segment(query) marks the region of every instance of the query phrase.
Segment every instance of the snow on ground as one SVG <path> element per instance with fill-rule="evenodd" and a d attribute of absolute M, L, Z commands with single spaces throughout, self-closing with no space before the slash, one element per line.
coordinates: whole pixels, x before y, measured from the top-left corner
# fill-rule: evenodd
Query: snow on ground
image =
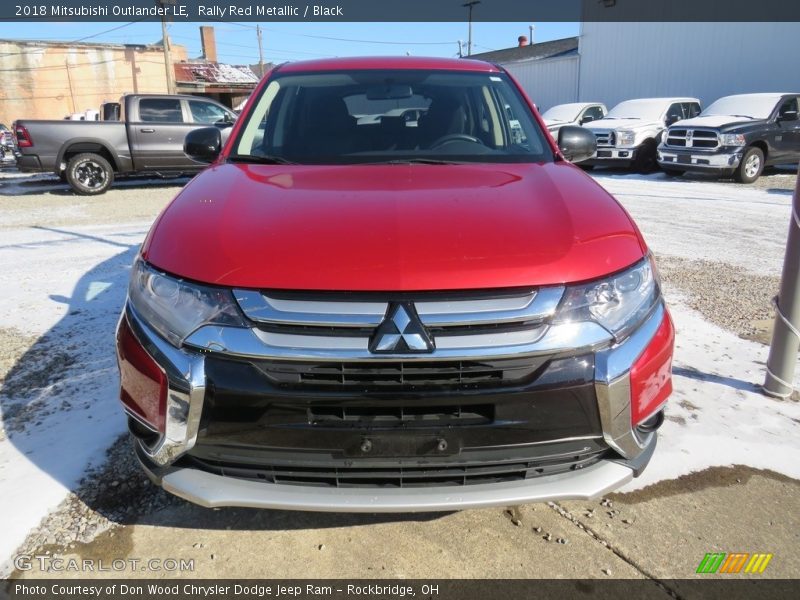
<path fill-rule="evenodd" d="M 103 452 L 125 427 L 116 399 L 118 381 L 113 349 L 113 329 L 124 299 L 129 266 L 150 222 L 140 220 L 118 224 L 74 227 L 28 227 L 7 223 L 0 240 L 0 287 L 4 294 L 0 309 L 0 335 L 39 338 L 13 367 L 0 396 L 0 412 L 6 437 L 0 436 L 0 514 L 8 515 L 0 541 L 0 560 L 10 556 L 31 529 L 73 489 L 83 473 L 103 458 Z M 629 490 L 710 466 L 738 463 L 779 471 L 800 479 L 800 465 L 791 459 L 800 451 L 800 405 L 766 398 L 756 390 L 763 379 L 766 347 L 742 339 L 711 324 L 689 309 L 678 296 L 670 298 L 678 334 L 675 358 L 674 390 L 657 452 L 644 476 L 630 485 Z M 792 197 L 783 190 L 761 190 L 747 186 L 666 179 L 661 175 L 644 177 L 597 174 L 597 180 L 619 198 L 637 221 L 655 252 L 693 259 L 703 258 L 736 264 L 755 272 L 779 274 Z"/>
<path fill-rule="evenodd" d="M 125 421 L 117 404 L 117 371 L 113 349 L 113 330 L 124 299 L 130 263 L 150 224 L 146 222 L 122 226 L 76 227 L 63 230 L 36 228 L 4 230 L 0 247 L 0 289 L 4 289 L 0 309 L 0 328 L 7 336 L 22 335 L 38 338 L 12 369 L 0 394 L 0 410 L 5 435 L 0 437 L 0 514 L 6 515 L 0 540 L 0 558 L 9 556 L 47 512 L 59 504 L 69 490 L 74 488 L 84 472 L 103 458 L 105 449 L 124 431 Z"/>
<path fill-rule="evenodd" d="M 640 227 L 653 252 L 694 260 L 703 259 L 724 262 L 742 267 L 754 273 L 780 276 L 791 211 L 792 194 L 790 190 L 771 188 L 764 189 L 746 185 L 680 178 L 668 178 L 664 174 L 642 175 L 621 175 L 600 172 L 593 177 L 622 203 Z"/>
<path fill-rule="evenodd" d="M 628 491 L 709 467 L 740 464 L 762 469 L 770 469 L 800 480 L 800 404 L 792 401 L 781 401 L 763 395 L 759 390 L 764 380 L 768 347 L 746 340 L 707 322 L 700 314 L 686 307 L 678 296 L 668 298 L 676 329 L 676 347 L 673 362 L 673 393 L 667 404 L 665 423 L 659 431 L 658 445 L 650 464 L 643 474 L 625 487 L 623 491 Z M 800 386 L 800 369 L 795 376 L 795 387 Z"/>

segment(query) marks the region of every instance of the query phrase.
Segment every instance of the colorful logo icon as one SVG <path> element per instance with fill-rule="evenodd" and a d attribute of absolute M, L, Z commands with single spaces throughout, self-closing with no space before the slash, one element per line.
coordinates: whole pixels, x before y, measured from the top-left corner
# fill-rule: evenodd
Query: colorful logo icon
<path fill-rule="evenodd" d="M 709 574 L 714 574 L 759 573 L 763 573 L 774 555 L 771 553 L 707 553 L 702 560 L 697 568 L 696 573 Z"/>

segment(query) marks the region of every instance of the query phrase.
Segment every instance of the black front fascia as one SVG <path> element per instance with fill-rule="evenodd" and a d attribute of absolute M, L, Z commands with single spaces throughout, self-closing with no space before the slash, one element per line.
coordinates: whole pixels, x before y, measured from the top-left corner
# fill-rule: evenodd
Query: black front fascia
<path fill-rule="evenodd" d="M 404 380 L 398 375 L 386 376 L 394 369 L 381 363 L 364 367 L 363 363 L 345 364 L 341 368 L 325 363 L 323 374 L 344 372 L 339 382 L 324 377 L 318 382 L 281 379 L 289 368 L 276 369 L 274 362 L 223 359 L 210 355 L 206 358 L 207 390 L 199 434 L 190 456 L 233 464 L 243 460 L 250 464 L 296 464 L 305 460 L 317 465 L 345 465 L 363 459 L 394 464 L 421 464 L 433 460 L 447 462 L 470 460 L 469 456 L 533 456 L 552 451 L 550 442 L 567 438 L 583 438 L 568 449 L 574 454 L 587 450 L 586 438 L 596 437 L 604 448 L 594 386 L 594 364 L 592 354 L 558 359 L 520 359 L 478 362 L 479 368 L 470 363 L 427 363 L 437 368 L 429 375 L 418 362 Z M 359 367 L 379 369 L 359 380 Z M 440 371 L 447 377 L 437 380 Z"/>

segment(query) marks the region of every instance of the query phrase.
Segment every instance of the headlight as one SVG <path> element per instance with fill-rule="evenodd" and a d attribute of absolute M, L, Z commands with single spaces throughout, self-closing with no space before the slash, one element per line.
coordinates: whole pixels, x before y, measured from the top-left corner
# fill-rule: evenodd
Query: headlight
<path fill-rule="evenodd" d="M 554 323 L 569 323 L 581 321 L 595 321 L 613 334 L 618 341 L 624 339 L 640 324 L 660 298 L 660 291 L 658 282 L 649 257 L 627 270 L 608 278 L 583 285 L 568 287 L 554 319 Z"/>
<path fill-rule="evenodd" d="M 173 345 L 180 346 L 185 338 L 201 326 L 209 323 L 238 326 L 245 326 L 244 321 L 229 290 L 190 283 L 171 277 L 157 271 L 148 265 L 138 257 L 133 266 L 129 289 L 129 300 L 136 311 L 145 321 Z"/>
<path fill-rule="evenodd" d="M 741 134 L 733 134 L 729 133 L 727 134 L 720 134 L 720 142 L 722 146 L 745 146 L 745 136 Z"/>
<path fill-rule="evenodd" d="M 622 130 L 618 130 L 615 132 L 616 136 L 616 145 L 621 146 L 630 146 L 634 145 L 635 139 L 635 133 L 632 131 Z"/>

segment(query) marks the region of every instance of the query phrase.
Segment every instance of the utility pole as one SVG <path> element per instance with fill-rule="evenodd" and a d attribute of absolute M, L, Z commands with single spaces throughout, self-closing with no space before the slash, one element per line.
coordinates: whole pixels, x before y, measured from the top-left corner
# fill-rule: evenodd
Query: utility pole
<path fill-rule="evenodd" d="M 462 41 L 460 40 L 458 40 L 458 56 L 459 58 L 463 58 L 463 52 Z"/>
<path fill-rule="evenodd" d="M 72 111 L 70 112 L 75 113 L 76 111 L 76 107 L 75 96 L 71 77 L 69 61 L 65 58 L 66 73 L 68 81 L 68 85 L 71 99 Z"/>
<path fill-rule="evenodd" d="M 793 381 L 800 344 L 800 168 L 793 199 L 792 215 L 786 249 L 779 295 L 775 300 L 776 315 L 771 346 L 767 363 L 767 373 L 763 389 L 766 394 L 774 397 L 787 398 L 793 394 Z"/>
<path fill-rule="evenodd" d="M 472 0 L 465 3 L 461 6 L 468 8 L 468 32 L 467 53 L 468 57 L 472 55 L 472 14 L 474 6 L 481 3 L 481 0 Z"/>
<path fill-rule="evenodd" d="M 170 42 L 168 36 L 166 22 L 166 15 L 161 15 L 162 33 L 162 37 L 164 49 L 164 56 L 167 90 L 167 94 L 175 94 L 175 87 L 174 68 L 172 64 Z M 176 0 L 156 0 L 156 3 L 166 10 L 168 6 L 175 6 Z"/>
<path fill-rule="evenodd" d="M 264 63 L 263 50 L 263 45 L 262 30 L 259 23 L 256 27 L 259 53 L 259 77 L 263 77 L 265 69 Z"/>

